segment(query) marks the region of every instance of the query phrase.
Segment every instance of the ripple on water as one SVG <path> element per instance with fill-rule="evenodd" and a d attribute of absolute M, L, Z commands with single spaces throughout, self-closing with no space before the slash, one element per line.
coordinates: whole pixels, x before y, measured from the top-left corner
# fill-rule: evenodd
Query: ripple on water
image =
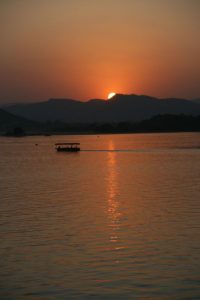
<path fill-rule="evenodd" d="M 198 149 L 190 149 L 197 146 L 199 134 L 188 134 L 112 135 L 103 135 L 98 139 L 94 136 L 73 136 L 69 138 L 75 141 L 79 140 L 85 149 L 112 150 L 83 152 L 76 155 L 58 155 L 52 147 L 59 137 L 31 137 L 13 141 L 1 138 L 0 161 L 0 186 L 1 196 L 0 209 L 1 213 L 0 228 L 1 243 L 0 248 L 1 259 L 0 266 L 0 299 L 6 299 L 91 299 L 160 299 L 164 300 L 187 299 L 200 299 L 200 242 L 199 238 L 200 218 L 200 204 L 199 200 L 200 190 L 199 178 L 200 174 L 200 153 Z M 116 149 L 136 150 L 127 152 L 112 151 Z M 38 142 L 39 147 L 32 147 Z"/>

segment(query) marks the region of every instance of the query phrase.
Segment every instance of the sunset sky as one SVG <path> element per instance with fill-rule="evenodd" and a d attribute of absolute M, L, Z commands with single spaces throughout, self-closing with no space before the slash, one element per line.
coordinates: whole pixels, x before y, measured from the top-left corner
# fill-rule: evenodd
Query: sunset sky
<path fill-rule="evenodd" d="M 40 101 L 54 97 L 87 100 L 91 98 L 106 98 L 109 92 L 144 94 L 161 97 L 171 97 L 200 98 L 200 0 L 195 0 L 0 0 L 0 36 L 1 40 L 0 55 L 0 103 L 23 101 Z"/>

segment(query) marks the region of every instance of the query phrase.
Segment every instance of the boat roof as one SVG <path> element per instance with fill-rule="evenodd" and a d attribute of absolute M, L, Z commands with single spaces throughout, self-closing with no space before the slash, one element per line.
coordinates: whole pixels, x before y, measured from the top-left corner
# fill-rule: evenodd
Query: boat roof
<path fill-rule="evenodd" d="M 66 143 L 57 143 L 54 145 L 80 145 L 80 143 L 73 143 L 75 142 L 69 143 L 70 142 Z"/>

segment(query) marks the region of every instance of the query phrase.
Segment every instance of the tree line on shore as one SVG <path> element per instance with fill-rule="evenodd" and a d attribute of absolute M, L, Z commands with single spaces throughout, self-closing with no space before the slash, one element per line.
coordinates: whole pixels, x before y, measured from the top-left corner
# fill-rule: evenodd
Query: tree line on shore
<path fill-rule="evenodd" d="M 22 136 L 32 134 L 45 134 L 49 135 L 53 134 L 82 133 L 125 133 L 160 132 L 170 132 L 193 131 L 200 131 L 200 116 L 190 116 L 182 114 L 176 115 L 164 114 L 166 115 L 158 115 L 146 120 L 141 121 L 137 122 L 121 122 L 117 123 L 113 122 L 99 123 L 67 123 L 60 121 L 50 121 L 42 123 L 35 122 L 26 126 L 25 122 L 21 127 L 20 123 L 10 127 L 5 130 L 5 127 L 3 134 L 7 136 Z"/>

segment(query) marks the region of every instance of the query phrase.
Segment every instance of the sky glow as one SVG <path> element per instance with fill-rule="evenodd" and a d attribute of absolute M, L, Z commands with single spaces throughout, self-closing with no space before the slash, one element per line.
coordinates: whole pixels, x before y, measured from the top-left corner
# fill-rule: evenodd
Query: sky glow
<path fill-rule="evenodd" d="M 200 86 L 199 82 L 200 74 L 200 41 L 199 37 L 200 25 L 200 1 L 196 0 L 75 0 L 43 0 L 39 1 L 31 0 L 0 1 L 0 30 L 1 40 L 0 65 L 0 103 L 23 101 L 40 101 L 53 97 L 66 97 L 85 101 L 91 98 L 106 98 L 110 90 L 114 90 L 120 93 L 146 94 L 161 97 L 170 97 L 195 98 L 200 97 Z"/>

